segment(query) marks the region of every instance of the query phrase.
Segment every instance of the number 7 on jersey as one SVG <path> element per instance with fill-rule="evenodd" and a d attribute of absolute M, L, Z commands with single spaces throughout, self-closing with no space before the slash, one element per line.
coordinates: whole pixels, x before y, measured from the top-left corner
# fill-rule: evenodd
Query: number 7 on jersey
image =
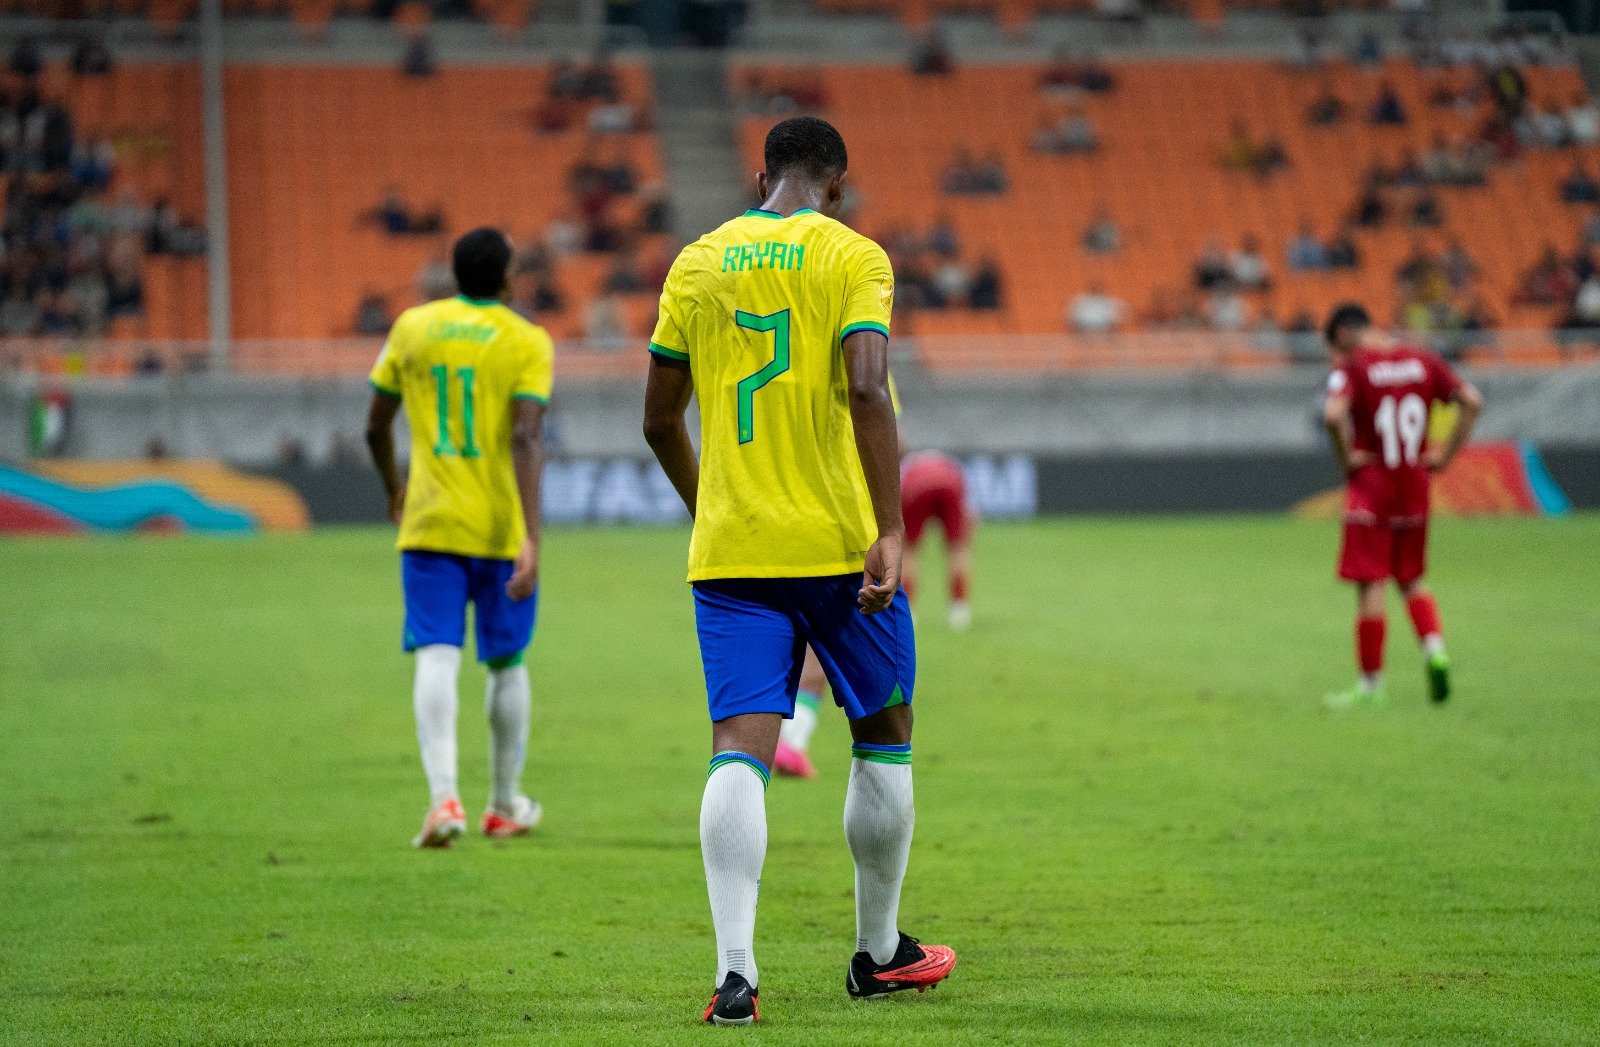
<path fill-rule="evenodd" d="M 753 415 L 755 393 L 790 368 L 790 312 L 786 309 L 772 314 L 758 315 L 736 310 L 735 323 L 740 328 L 774 335 L 774 358 L 760 369 L 737 383 L 737 416 L 738 442 L 742 445 L 754 440 Z"/>

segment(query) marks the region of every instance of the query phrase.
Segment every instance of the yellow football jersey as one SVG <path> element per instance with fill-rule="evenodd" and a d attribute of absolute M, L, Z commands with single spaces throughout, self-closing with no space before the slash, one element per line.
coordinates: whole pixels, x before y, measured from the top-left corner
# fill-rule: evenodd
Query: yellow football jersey
<path fill-rule="evenodd" d="M 499 559 L 515 559 L 526 533 L 509 449 L 514 398 L 530 398 L 547 403 L 552 387 L 553 345 L 547 333 L 496 301 L 455 297 L 408 309 L 398 318 L 370 376 L 378 390 L 402 397 L 412 435 L 408 487 L 397 547 Z"/>
<path fill-rule="evenodd" d="M 841 342 L 851 332 L 869 328 L 887 335 L 893 299 L 893 273 L 884 251 L 873 241 L 814 211 L 805 208 L 790 216 L 752 209 L 685 248 L 674 263 L 663 291 L 651 352 L 690 364 L 702 422 L 698 506 L 689 555 L 689 580 L 747 577 L 810 577 L 858 572 L 878 531 L 855 442 Z"/>

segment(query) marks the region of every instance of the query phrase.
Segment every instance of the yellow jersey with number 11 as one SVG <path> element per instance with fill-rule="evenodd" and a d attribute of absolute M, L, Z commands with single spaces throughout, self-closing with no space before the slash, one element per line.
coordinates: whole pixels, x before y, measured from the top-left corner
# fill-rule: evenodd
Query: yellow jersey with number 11
<path fill-rule="evenodd" d="M 860 571 L 878 531 L 856 446 L 841 344 L 847 335 L 864 328 L 887 334 L 893 299 L 893 273 L 884 251 L 873 241 L 814 211 L 805 208 L 789 216 L 752 209 L 685 248 L 671 267 L 649 351 L 690 365 L 701 418 L 701 455 L 697 513 L 690 548 L 688 580 L 829 576 Z"/>
<path fill-rule="evenodd" d="M 523 397 L 548 402 L 552 386 L 553 345 L 547 333 L 498 302 L 455 297 L 408 309 L 397 319 L 370 376 L 376 389 L 402 398 L 411 431 L 411 459 L 407 492 L 397 547 L 496 559 L 515 559 L 526 534 L 510 451 L 513 400 Z"/>

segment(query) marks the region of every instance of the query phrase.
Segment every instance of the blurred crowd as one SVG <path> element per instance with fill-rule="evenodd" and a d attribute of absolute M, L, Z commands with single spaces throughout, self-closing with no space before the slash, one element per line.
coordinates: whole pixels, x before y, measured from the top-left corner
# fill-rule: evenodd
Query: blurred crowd
<path fill-rule="evenodd" d="M 0 336 L 83 336 L 105 334 L 117 320 L 142 318 L 145 311 L 144 261 L 149 255 L 200 256 L 207 250 L 204 230 L 165 198 L 146 200 L 120 177 L 117 147 L 110 139 L 83 134 L 67 105 L 43 90 L 44 59 L 36 42 L 25 36 L 14 45 L 0 89 L 0 172 L 4 177 L 4 212 L 0 219 Z M 73 76 L 99 76 L 110 70 L 111 56 L 97 40 L 85 39 L 75 45 L 69 65 Z"/>

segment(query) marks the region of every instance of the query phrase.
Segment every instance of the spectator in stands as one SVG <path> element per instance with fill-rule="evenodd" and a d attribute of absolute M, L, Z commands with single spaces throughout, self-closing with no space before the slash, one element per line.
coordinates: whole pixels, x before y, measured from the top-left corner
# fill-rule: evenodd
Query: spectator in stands
<path fill-rule="evenodd" d="M 449 257 L 442 252 L 436 252 L 419 270 L 417 281 L 419 295 L 423 303 L 448 298 L 454 295 L 457 289 Z"/>
<path fill-rule="evenodd" d="M 930 228 L 925 239 L 926 249 L 942 258 L 953 258 L 961 254 L 961 242 L 952 218 L 947 214 L 941 214 Z"/>
<path fill-rule="evenodd" d="M 1484 88 L 1499 111 L 1509 120 L 1520 113 L 1527 100 L 1528 92 L 1526 79 L 1514 64 L 1502 62 L 1487 69 L 1484 75 Z"/>
<path fill-rule="evenodd" d="M 1588 146 L 1600 143 L 1600 107 L 1586 91 L 1579 91 L 1563 113 L 1568 138 L 1571 143 L 1581 146 Z"/>
<path fill-rule="evenodd" d="M 185 220 L 167 198 L 161 197 L 152 205 L 148 230 L 148 252 L 153 255 L 165 254 L 177 257 L 193 257 L 206 254 L 206 240 L 204 230 L 196 224 Z"/>
<path fill-rule="evenodd" d="M 1081 333 L 1101 334 L 1114 332 L 1122 325 L 1125 313 L 1125 306 L 1119 299 L 1107 293 L 1102 285 L 1095 283 L 1089 286 L 1088 290 L 1074 298 L 1068 307 L 1068 321 L 1071 329 Z"/>
<path fill-rule="evenodd" d="M 354 326 L 355 334 L 363 336 L 381 336 L 387 333 L 393 322 L 392 310 L 386 296 L 369 289 L 362 297 L 357 308 Z"/>
<path fill-rule="evenodd" d="M 573 83 L 575 98 L 580 101 L 595 101 L 607 104 L 616 103 L 621 97 L 620 82 L 608 50 L 602 46 L 589 62 L 576 71 Z"/>
<path fill-rule="evenodd" d="M 1375 126 L 1404 126 L 1408 121 L 1408 114 L 1405 106 L 1391 82 L 1385 80 L 1380 83 L 1378 95 L 1369 110 L 1369 122 Z"/>
<path fill-rule="evenodd" d="M 1600 208 L 1591 208 L 1590 214 L 1584 225 L 1580 235 L 1580 243 L 1584 249 L 1600 246 Z"/>
<path fill-rule="evenodd" d="M 1563 347 L 1570 347 L 1582 341 L 1600 342 L 1600 275 L 1591 275 L 1578 286 L 1567 310 L 1557 324 L 1558 328 L 1570 336 L 1562 339 Z"/>
<path fill-rule="evenodd" d="M 1113 30 L 1122 35 L 1130 34 L 1142 28 L 1145 16 L 1142 0 L 1094 0 L 1095 15 Z"/>
<path fill-rule="evenodd" d="M 1350 221 L 1356 226 L 1363 229 L 1373 229 L 1382 226 L 1387 220 L 1389 213 L 1388 204 L 1376 179 L 1369 177 L 1353 209 Z"/>
<path fill-rule="evenodd" d="M 631 246 L 625 246 L 616 253 L 609 272 L 602 283 L 602 290 L 608 293 L 619 294 L 630 294 L 645 290 L 645 281 L 639 265 L 636 253 Z"/>
<path fill-rule="evenodd" d="M 1102 202 L 1097 207 L 1082 236 L 1083 249 L 1091 254 L 1104 255 L 1113 254 L 1120 250 L 1122 243 L 1122 234 L 1108 206 Z"/>
<path fill-rule="evenodd" d="M 1231 123 L 1229 135 L 1221 154 L 1221 163 L 1225 169 L 1236 171 L 1248 171 L 1253 169 L 1256 150 L 1255 144 L 1247 126 L 1241 118 L 1235 117 Z"/>
<path fill-rule="evenodd" d="M 958 148 L 951 162 L 946 168 L 941 179 L 942 190 L 953 195 L 990 195 L 1006 192 L 1008 182 L 1003 161 L 997 152 L 990 152 L 981 163 L 975 159 L 965 146 Z"/>
<path fill-rule="evenodd" d="M 1080 59 L 1075 59 L 1071 50 L 1063 44 L 1056 49 L 1041 75 L 1039 86 L 1048 93 L 1062 93 L 1070 96 L 1080 92 L 1103 93 L 1115 90 L 1115 79 L 1111 71 L 1092 54 L 1086 54 Z"/>
<path fill-rule="evenodd" d="M 969 303 L 971 308 L 977 310 L 996 310 L 1003 307 L 1003 278 L 994 256 L 990 254 L 986 254 L 981 257 L 973 273 L 969 294 Z"/>
<path fill-rule="evenodd" d="M 1207 292 L 1228 286 L 1234 279 L 1233 270 L 1228 257 L 1215 240 L 1207 242 L 1194 266 L 1194 285 L 1197 291 Z"/>
<path fill-rule="evenodd" d="M 620 99 L 616 101 L 597 105 L 590 110 L 586 124 L 588 131 L 599 134 L 621 134 L 633 132 L 637 129 L 638 116 L 633 105 L 626 101 Z"/>
<path fill-rule="evenodd" d="M 74 46 L 70 63 L 73 74 L 79 77 L 105 75 L 111 71 L 112 59 L 109 51 L 97 36 L 87 34 L 80 37 Z"/>
<path fill-rule="evenodd" d="M 1347 223 L 1327 245 L 1327 264 L 1329 269 L 1342 270 L 1358 269 L 1361 264 L 1361 254 L 1351 225 Z"/>
<path fill-rule="evenodd" d="M 1424 186 L 1415 188 L 1411 192 L 1407 210 L 1410 224 L 1415 227 L 1424 228 L 1435 228 L 1443 224 L 1443 217 L 1438 198 L 1432 189 Z"/>
<path fill-rule="evenodd" d="M 1228 263 L 1232 284 L 1242 290 L 1256 292 L 1266 290 L 1270 283 L 1270 270 L 1261 252 L 1258 238 L 1252 234 L 1246 234 L 1242 239 L 1239 247 L 1230 257 Z"/>
<path fill-rule="evenodd" d="M 1577 283 L 1569 266 L 1563 262 L 1553 245 L 1547 243 L 1537 261 L 1522 275 L 1514 301 L 1518 305 L 1546 307 L 1566 303 L 1577 291 Z"/>
<path fill-rule="evenodd" d="M 1326 247 L 1316 236 L 1309 219 L 1302 219 L 1296 232 L 1287 242 L 1285 251 L 1287 267 L 1292 271 L 1315 271 L 1324 269 L 1329 267 Z"/>
<path fill-rule="evenodd" d="M 1043 116 L 1033 138 L 1033 148 L 1039 152 L 1055 155 L 1089 155 L 1097 152 L 1100 146 L 1099 136 L 1081 106 L 1074 106 L 1057 118 Z"/>
<path fill-rule="evenodd" d="M 1190 330 L 1203 326 L 1204 320 L 1192 296 L 1175 291 L 1167 287 L 1156 287 L 1152 292 L 1151 301 L 1144 318 L 1145 326 L 1153 330 Z"/>
<path fill-rule="evenodd" d="M 640 195 L 640 221 L 641 231 L 648 234 L 659 234 L 669 232 L 673 223 L 673 214 L 666 188 L 659 183 L 650 183 L 644 187 Z"/>
<path fill-rule="evenodd" d="M 1320 92 L 1307 108 L 1306 121 L 1310 126 L 1321 128 L 1335 126 L 1343 122 L 1347 111 L 1346 104 L 1335 91 L 1331 80 L 1323 79 Z"/>
<path fill-rule="evenodd" d="M 561 211 L 546 227 L 544 235 L 544 245 L 553 257 L 558 258 L 578 253 L 583 249 L 584 237 L 584 230 L 571 207 Z"/>
<path fill-rule="evenodd" d="M 1367 67 L 1379 65 L 1383 60 L 1382 45 L 1376 33 L 1370 30 L 1365 30 L 1358 35 L 1349 54 L 1351 63 L 1359 67 Z"/>
<path fill-rule="evenodd" d="M 1569 204 L 1589 204 L 1600 203 L 1600 185 L 1583 165 L 1581 158 L 1576 158 L 1574 162 L 1572 171 L 1562 183 L 1560 193 L 1562 201 Z"/>
<path fill-rule="evenodd" d="M 954 58 L 944 34 L 935 26 L 927 31 L 913 49 L 910 62 L 912 73 L 921 76 L 936 75 L 940 77 L 954 72 Z"/>
<path fill-rule="evenodd" d="M 1249 307 L 1237 288 L 1223 285 L 1206 296 L 1205 317 L 1208 325 L 1215 330 L 1232 332 L 1242 330 L 1249 324 Z"/>
<path fill-rule="evenodd" d="M 968 302 L 974 278 L 972 272 L 956 257 L 944 257 L 933 271 L 932 279 L 939 298 L 950 304 L 964 304 Z"/>
<path fill-rule="evenodd" d="M 1321 362 L 1325 356 L 1319 325 L 1309 309 L 1301 307 L 1284 329 L 1285 346 L 1292 360 Z"/>
<path fill-rule="evenodd" d="M 125 317 L 140 317 L 144 315 L 145 299 L 142 276 L 136 262 L 126 261 L 118 263 L 109 263 L 107 270 L 107 292 L 106 317 L 113 320 Z"/>
<path fill-rule="evenodd" d="M 1480 268 L 1458 237 L 1451 236 L 1440 260 L 1440 267 L 1452 290 L 1459 292 L 1467 290 L 1480 273 Z"/>
<path fill-rule="evenodd" d="M 1387 184 L 1403 188 L 1415 188 L 1424 184 L 1427 180 L 1421 163 L 1411 147 L 1407 146 L 1402 148 L 1398 162 L 1392 170 L 1387 172 Z"/>
<path fill-rule="evenodd" d="M 18 36 L 10 55 L 9 66 L 12 73 L 23 80 L 31 80 L 39 76 L 43 68 L 43 56 L 37 40 L 32 34 L 25 33 Z"/>
<path fill-rule="evenodd" d="M 1569 144 L 1567 123 L 1563 111 L 1553 104 L 1541 107 L 1529 103 L 1523 109 L 1521 114 L 1513 120 L 1513 130 L 1520 144 L 1528 148 L 1562 148 Z"/>
<path fill-rule="evenodd" d="M 1002 194 L 1009 190 L 1009 179 L 1003 157 L 997 148 L 989 151 L 977 167 L 977 181 L 978 191 L 985 194 Z"/>
<path fill-rule="evenodd" d="M 407 46 L 402 59 L 401 70 L 403 75 L 414 78 L 427 78 L 437 73 L 437 62 L 430 37 L 424 33 L 416 36 Z"/>

